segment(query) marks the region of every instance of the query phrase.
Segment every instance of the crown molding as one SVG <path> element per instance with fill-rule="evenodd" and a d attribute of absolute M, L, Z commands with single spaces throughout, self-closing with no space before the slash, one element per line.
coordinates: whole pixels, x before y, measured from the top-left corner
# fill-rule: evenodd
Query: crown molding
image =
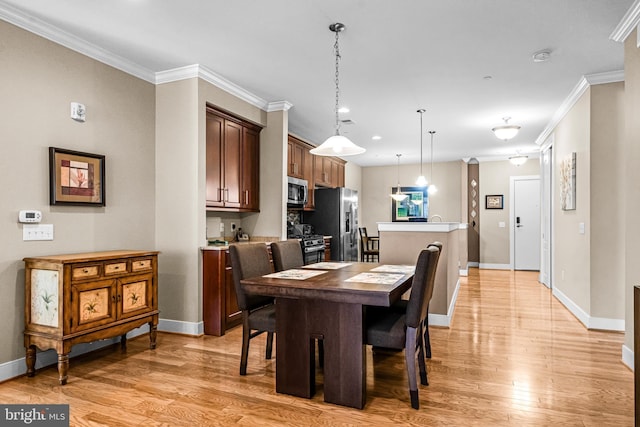
<path fill-rule="evenodd" d="M 269 102 L 267 106 L 267 112 L 282 111 L 287 111 L 294 106 L 294 105 L 287 101 L 283 100 L 284 101 L 279 101 Z"/>
<path fill-rule="evenodd" d="M 632 6 L 630 7 L 614 30 L 609 37 L 612 40 L 618 42 L 624 42 L 626 39 L 638 25 L 640 22 L 640 0 L 636 0 Z"/>
<path fill-rule="evenodd" d="M 624 71 L 614 71 L 587 75 L 582 77 L 552 117 L 550 121 L 542 132 L 534 142 L 540 146 L 544 143 L 559 123 L 575 104 L 591 85 L 611 83 L 624 81 Z"/>
<path fill-rule="evenodd" d="M 153 71 L 144 68 L 135 63 L 77 37 L 39 19 L 28 15 L 21 11 L 0 1 L 0 19 L 70 49 L 146 81 L 153 83 L 155 77 Z"/>
<path fill-rule="evenodd" d="M 268 111 L 269 103 L 265 100 L 250 92 L 241 87 L 211 70 L 198 64 L 195 64 L 155 73 L 155 84 L 161 84 L 193 78 L 199 78 L 217 87 L 254 106 L 263 110 Z"/>

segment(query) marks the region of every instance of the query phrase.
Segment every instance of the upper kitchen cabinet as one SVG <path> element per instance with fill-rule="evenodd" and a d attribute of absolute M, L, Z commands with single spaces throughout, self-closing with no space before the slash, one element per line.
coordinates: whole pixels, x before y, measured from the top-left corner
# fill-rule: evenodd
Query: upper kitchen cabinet
<path fill-rule="evenodd" d="M 259 127 L 208 107 L 206 119 L 206 191 L 207 209 L 212 210 L 243 211 L 259 211 Z"/>
<path fill-rule="evenodd" d="M 304 142 L 290 135 L 288 136 L 288 176 L 294 177 L 311 181 L 313 176 L 312 163 L 312 156 L 309 152 L 312 147 Z"/>
<path fill-rule="evenodd" d="M 344 166 L 346 162 L 340 158 L 321 156 L 314 156 L 314 182 L 315 186 L 329 187 L 332 188 L 344 186 Z"/>

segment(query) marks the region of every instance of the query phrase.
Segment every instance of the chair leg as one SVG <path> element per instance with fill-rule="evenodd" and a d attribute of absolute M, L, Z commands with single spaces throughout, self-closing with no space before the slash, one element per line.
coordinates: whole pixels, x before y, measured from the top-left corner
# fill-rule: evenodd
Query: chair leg
<path fill-rule="evenodd" d="M 405 352 L 405 362 L 407 370 L 411 403 L 412 409 L 419 409 L 419 404 L 417 384 L 415 365 L 416 359 L 416 338 L 417 332 L 416 328 L 407 327 L 406 331 Z"/>
<path fill-rule="evenodd" d="M 317 341 L 318 345 L 318 353 L 319 365 L 322 369 L 324 366 L 324 343 L 322 339 L 318 339 Z"/>
<path fill-rule="evenodd" d="M 272 358 L 273 338 L 274 333 L 272 332 L 268 332 L 267 334 L 266 353 L 265 357 L 269 360 Z"/>
<path fill-rule="evenodd" d="M 422 332 L 419 328 L 416 335 L 416 339 L 418 340 L 417 346 L 418 356 L 418 363 L 420 375 L 421 383 L 423 385 L 429 385 L 428 380 L 425 359 L 424 348 L 424 344 Z"/>
<path fill-rule="evenodd" d="M 426 358 L 431 359 L 432 357 L 430 339 L 428 323 L 428 313 L 424 320 L 424 334 L 425 352 Z"/>
<path fill-rule="evenodd" d="M 251 332 L 250 329 L 248 315 L 249 313 L 244 310 L 242 314 L 243 318 L 243 326 L 242 347 L 241 354 L 240 375 L 246 375 L 249 344 Z"/>

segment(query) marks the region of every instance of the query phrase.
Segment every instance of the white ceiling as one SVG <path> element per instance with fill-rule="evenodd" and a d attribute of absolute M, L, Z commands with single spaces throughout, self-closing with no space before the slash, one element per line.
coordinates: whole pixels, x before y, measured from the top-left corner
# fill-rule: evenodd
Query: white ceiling
<path fill-rule="evenodd" d="M 402 164 L 420 162 L 420 118 L 416 110 L 424 107 L 424 157 L 428 162 L 429 130 L 435 130 L 434 161 L 447 161 L 472 157 L 487 159 L 538 151 L 537 140 L 582 76 L 623 70 L 623 45 L 608 39 L 634 0 L 189 0 L 121 0 L 99 1 L 73 0 L 0 0 L 0 18 L 28 27 L 46 27 L 51 39 L 65 38 L 88 43 L 102 58 L 118 58 L 148 75 L 197 63 L 268 102 L 287 101 L 294 105 L 289 111 L 289 131 L 317 144 L 334 133 L 334 34 L 327 27 L 337 21 L 348 27 L 340 35 L 340 76 L 341 104 L 350 107 L 350 113 L 340 115 L 356 124 L 342 126 L 342 133 L 368 150 L 364 154 L 347 158 L 360 166 L 396 165 L 396 153 L 402 153 Z M 490 130 L 511 115 L 511 123 L 523 126 L 519 134 L 509 142 L 499 141 Z M 544 48 L 553 51 L 548 62 L 534 64 L 531 54 Z M 375 134 L 383 136 L 379 142 L 370 139 Z"/>

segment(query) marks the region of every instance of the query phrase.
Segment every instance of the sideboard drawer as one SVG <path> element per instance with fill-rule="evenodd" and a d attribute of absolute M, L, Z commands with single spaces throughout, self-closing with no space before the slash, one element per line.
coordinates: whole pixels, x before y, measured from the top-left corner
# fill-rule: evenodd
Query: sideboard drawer
<path fill-rule="evenodd" d="M 109 275 L 126 273 L 127 271 L 127 263 L 128 262 L 124 261 L 123 262 L 111 263 L 105 264 L 105 275 Z"/>
<path fill-rule="evenodd" d="M 152 260 L 153 259 L 150 258 L 146 259 L 140 259 L 132 261 L 132 271 L 134 272 L 147 271 L 152 269 Z"/>
<path fill-rule="evenodd" d="M 100 277 L 100 268 L 101 264 L 94 264 L 92 265 L 87 265 L 77 266 L 73 267 L 72 272 L 72 279 L 75 280 L 94 278 Z"/>

